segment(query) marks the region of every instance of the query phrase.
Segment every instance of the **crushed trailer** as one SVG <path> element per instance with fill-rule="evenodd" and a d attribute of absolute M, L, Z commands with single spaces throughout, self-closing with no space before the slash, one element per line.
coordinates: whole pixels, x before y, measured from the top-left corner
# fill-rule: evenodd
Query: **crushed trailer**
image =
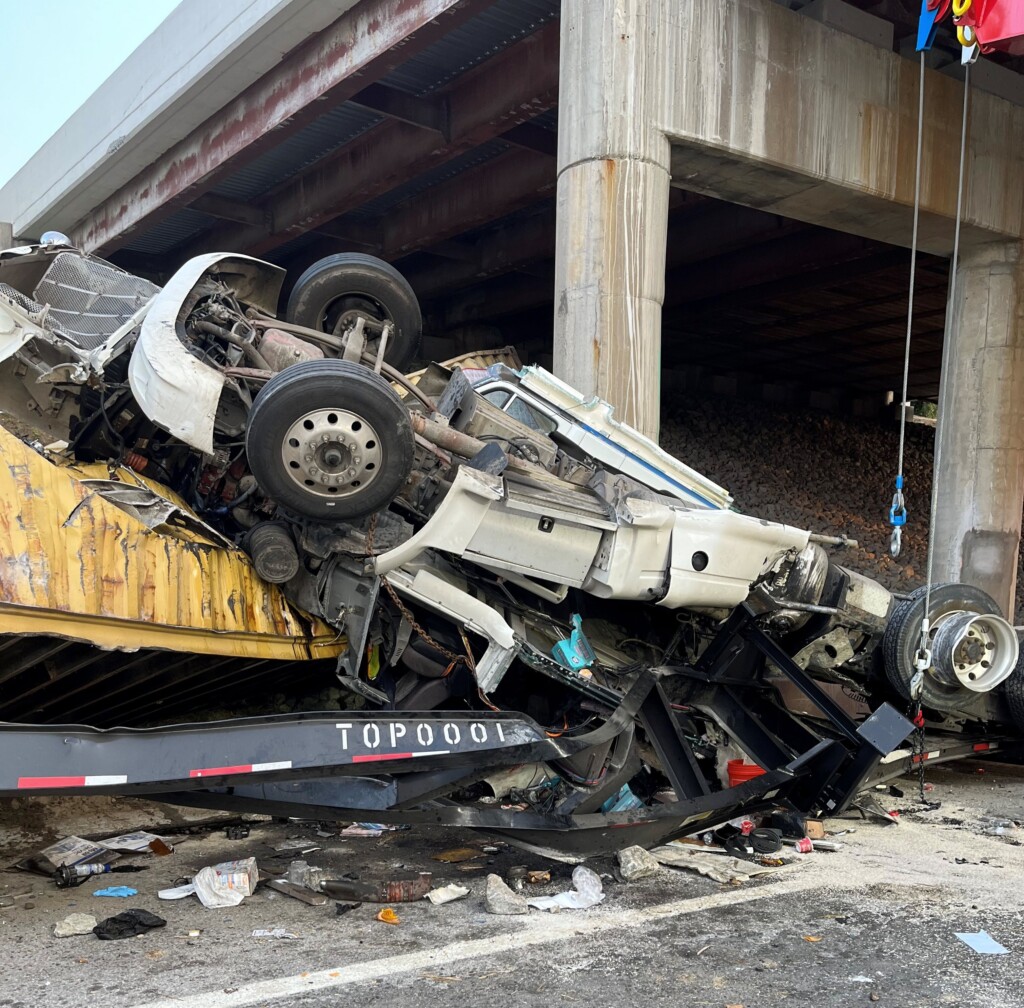
<path fill-rule="evenodd" d="M 523 367 L 512 352 L 484 352 L 403 374 L 419 343 L 420 311 L 408 284 L 388 265 L 361 255 L 330 256 L 298 278 L 278 318 L 281 271 L 244 255 L 212 254 L 187 262 L 162 290 L 55 240 L 0 253 L 0 403 L 6 411 L 0 491 L 0 795 L 118 793 L 215 808 L 311 818 L 456 825 L 494 832 L 553 856 L 576 859 L 694 832 L 777 805 L 808 815 L 836 814 L 894 766 L 890 757 L 920 724 L 936 739 L 1013 738 L 1024 725 L 1024 680 L 1016 634 L 989 597 L 968 585 L 945 585 L 899 597 L 837 561 L 848 543 L 741 514 L 727 491 L 616 419 L 608 404 L 581 395 L 541 368 Z M 338 709 L 183 724 L 197 708 L 237 712 L 240 700 L 334 682 Z M 737 786 L 725 786 L 725 760 L 742 755 L 765 772 Z"/>

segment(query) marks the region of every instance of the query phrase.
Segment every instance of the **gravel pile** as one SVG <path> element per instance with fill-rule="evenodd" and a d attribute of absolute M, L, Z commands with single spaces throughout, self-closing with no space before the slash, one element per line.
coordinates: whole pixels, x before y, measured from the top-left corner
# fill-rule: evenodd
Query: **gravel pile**
<path fill-rule="evenodd" d="M 830 550 L 842 565 L 871 576 L 891 590 L 906 592 L 924 583 L 927 563 L 928 515 L 931 489 L 934 427 L 913 423 L 908 425 L 905 467 L 908 520 L 898 561 L 889 556 L 890 525 L 887 516 L 893 493 L 898 451 L 897 425 L 715 397 L 691 398 L 671 404 L 662 424 L 661 445 L 669 452 L 730 490 L 740 511 L 831 535 L 845 534 L 859 542 L 859 549 Z M 1022 562 L 1018 556 L 1018 612 L 1024 601 Z"/>

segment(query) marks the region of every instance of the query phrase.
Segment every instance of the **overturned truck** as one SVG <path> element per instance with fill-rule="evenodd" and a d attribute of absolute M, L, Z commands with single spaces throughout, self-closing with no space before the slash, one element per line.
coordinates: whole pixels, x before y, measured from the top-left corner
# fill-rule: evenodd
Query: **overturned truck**
<path fill-rule="evenodd" d="M 739 513 L 727 492 L 616 419 L 607 403 L 585 397 L 539 367 L 523 367 L 508 348 L 404 373 L 417 352 L 421 321 L 415 295 L 395 269 L 366 255 L 333 255 L 298 277 L 279 316 L 282 271 L 245 255 L 213 254 L 188 261 L 162 289 L 50 236 L 44 243 L 0 252 L 0 439 L 4 460 L 0 530 L 1 795 L 47 792 L 135 794 L 185 804 L 315 818 L 446 824 L 480 828 L 557 856 L 574 858 L 678 837 L 769 806 L 830 815 L 846 808 L 919 724 L 971 751 L 973 738 L 1013 738 L 1024 726 L 1024 681 L 1016 633 L 987 595 L 967 585 L 939 585 L 898 597 L 829 555 L 851 544 Z M 338 709 L 153 726 L 203 705 L 236 712 L 253 689 L 291 693 L 332 680 L 342 689 Z M 724 762 L 744 755 L 766 772 L 727 787 Z"/>

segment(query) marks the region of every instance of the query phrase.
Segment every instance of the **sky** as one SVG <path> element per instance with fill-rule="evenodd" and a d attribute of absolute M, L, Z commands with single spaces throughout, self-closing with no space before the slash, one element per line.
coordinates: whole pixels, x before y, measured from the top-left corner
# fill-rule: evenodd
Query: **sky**
<path fill-rule="evenodd" d="M 0 0 L 0 23 L 4 44 L 2 49 L 8 85 L 3 115 L 4 140 L 0 147 L 0 188 L 7 182 L 178 4 L 179 0 Z"/>

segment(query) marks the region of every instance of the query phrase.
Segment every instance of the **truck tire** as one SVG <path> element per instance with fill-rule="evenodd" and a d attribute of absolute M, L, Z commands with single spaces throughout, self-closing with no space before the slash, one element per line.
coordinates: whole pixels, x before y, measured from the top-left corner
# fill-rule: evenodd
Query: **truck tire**
<path fill-rule="evenodd" d="M 264 493 L 290 512 L 319 522 L 340 522 L 362 517 L 388 506 L 410 473 L 415 445 L 407 410 L 389 384 L 369 368 L 344 360 L 328 359 L 298 363 L 275 376 L 258 393 L 250 413 L 245 437 L 248 465 Z"/>
<path fill-rule="evenodd" d="M 333 334 L 356 313 L 381 321 L 390 321 L 393 327 L 385 352 L 385 361 L 404 372 L 418 350 L 422 328 L 422 316 L 416 295 L 404 277 L 391 265 L 373 256 L 356 253 L 342 253 L 327 257 L 310 266 L 299 278 L 289 297 L 285 315 L 286 321 Z M 367 339 L 366 349 L 373 353 L 380 339 Z"/>
<path fill-rule="evenodd" d="M 883 636 L 882 648 L 885 671 L 890 682 L 903 699 L 911 700 L 910 685 L 915 671 L 914 660 L 919 645 L 921 625 L 925 615 L 926 587 L 917 589 L 895 609 Z M 983 591 L 965 584 L 946 583 L 931 586 L 929 620 L 933 627 L 937 617 L 954 612 L 999 613 L 999 608 L 995 601 Z M 926 671 L 920 697 L 923 706 L 942 712 L 958 710 L 969 712 L 983 694 L 958 686 L 947 685 Z"/>

